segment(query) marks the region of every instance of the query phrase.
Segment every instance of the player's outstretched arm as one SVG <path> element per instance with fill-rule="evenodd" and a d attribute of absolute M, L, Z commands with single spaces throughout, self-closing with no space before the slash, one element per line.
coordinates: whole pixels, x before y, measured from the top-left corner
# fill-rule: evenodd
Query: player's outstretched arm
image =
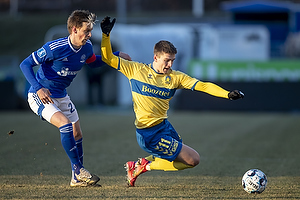
<path fill-rule="evenodd" d="M 91 59 L 93 61 L 89 62 L 85 62 L 87 63 L 89 67 L 94 68 L 102 67 L 107 64 L 102 60 L 102 56 L 98 55 L 94 55 L 96 56 L 92 56 Z M 119 57 L 124 59 L 127 60 L 131 61 L 131 57 L 127 54 L 126 53 L 117 51 L 117 52 L 112 53 L 116 56 L 120 56 Z M 88 59 L 87 61 L 89 61 Z"/>
<path fill-rule="evenodd" d="M 208 82 L 203 82 L 199 81 L 195 86 L 195 88 L 193 88 L 197 91 L 201 91 L 209 94 L 215 96 L 229 99 L 234 100 L 239 99 L 244 97 L 244 95 L 241 91 L 237 90 L 234 90 L 230 92 L 226 90 L 215 84 Z"/>
<path fill-rule="evenodd" d="M 110 33 L 114 25 L 115 21 L 115 19 L 114 18 L 111 22 L 109 17 L 106 16 L 101 22 L 100 24 L 102 32 L 101 52 L 102 60 L 107 64 L 117 69 L 118 69 L 119 59 L 117 56 L 113 55 L 111 46 L 110 37 Z"/>

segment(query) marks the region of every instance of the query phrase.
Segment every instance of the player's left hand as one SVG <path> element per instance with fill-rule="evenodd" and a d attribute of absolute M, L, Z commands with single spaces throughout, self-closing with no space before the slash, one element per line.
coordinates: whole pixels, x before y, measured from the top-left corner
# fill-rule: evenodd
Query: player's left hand
<path fill-rule="evenodd" d="M 101 21 L 100 25 L 102 32 L 108 36 L 109 36 L 110 33 L 114 25 L 116 20 L 115 18 L 111 21 L 110 22 L 110 18 L 111 17 L 107 16 Z"/>
<path fill-rule="evenodd" d="M 244 93 L 238 90 L 234 90 L 228 93 L 229 100 L 230 99 L 231 100 L 236 100 L 242 98 L 244 98 Z"/>

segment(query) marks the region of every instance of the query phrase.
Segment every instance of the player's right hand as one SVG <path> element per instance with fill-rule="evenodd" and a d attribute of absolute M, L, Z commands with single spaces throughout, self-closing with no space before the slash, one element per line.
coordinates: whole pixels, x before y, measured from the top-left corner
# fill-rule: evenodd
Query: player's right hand
<path fill-rule="evenodd" d="M 45 104 L 54 103 L 51 97 L 50 98 L 51 94 L 49 90 L 45 88 L 42 88 L 38 90 L 37 93 L 38 96 L 44 105 Z"/>
<path fill-rule="evenodd" d="M 110 22 L 110 17 L 108 16 L 106 16 L 101 22 L 100 24 L 102 32 L 108 36 L 109 36 L 110 33 L 114 25 L 116 20 L 115 18 L 111 21 Z"/>

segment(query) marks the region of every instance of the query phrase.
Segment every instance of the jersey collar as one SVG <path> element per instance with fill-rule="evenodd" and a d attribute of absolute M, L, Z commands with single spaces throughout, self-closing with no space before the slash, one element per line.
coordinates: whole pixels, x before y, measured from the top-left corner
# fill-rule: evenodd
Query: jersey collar
<path fill-rule="evenodd" d="M 160 73 L 155 70 L 153 67 L 153 64 L 150 64 L 150 66 L 152 68 L 154 72 L 161 75 L 165 75 L 164 73 Z M 172 72 L 172 68 L 168 74 L 170 74 Z M 166 75 L 167 75 L 167 74 Z"/>
<path fill-rule="evenodd" d="M 151 67 L 155 73 L 163 75 L 162 74 L 164 73 L 160 73 L 156 71 L 153 67 L 153 64 L 150 64 Z"/>
<path fill-rule="evenodd" d="M 76 53 L 77 53 L 81 50 L 82 46 L 78 49 L 75 49 L 72 44 L 70 40 L 70 36 L 68 36 L 68 43 L 70 47 L 72 50 L 73 51 Z"/>

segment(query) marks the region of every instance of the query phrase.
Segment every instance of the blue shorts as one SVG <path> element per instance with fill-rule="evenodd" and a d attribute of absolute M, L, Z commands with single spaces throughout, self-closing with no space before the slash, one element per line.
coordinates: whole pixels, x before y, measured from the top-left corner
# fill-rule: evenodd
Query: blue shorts
<path fill-rule="evenodd" d="M 141 129 L 136 129 L 136 133 L 137 141 L 139 145 L 142 149 L 156 157 L 162 158 L 167 160 L 170 161 L 174 161 L 180 152 L 182 148 L 182 140 L 181 138 L 173 127 L 167 119 L 166 118 L 163 122 L 155 126 L 149 128 Z"/>

